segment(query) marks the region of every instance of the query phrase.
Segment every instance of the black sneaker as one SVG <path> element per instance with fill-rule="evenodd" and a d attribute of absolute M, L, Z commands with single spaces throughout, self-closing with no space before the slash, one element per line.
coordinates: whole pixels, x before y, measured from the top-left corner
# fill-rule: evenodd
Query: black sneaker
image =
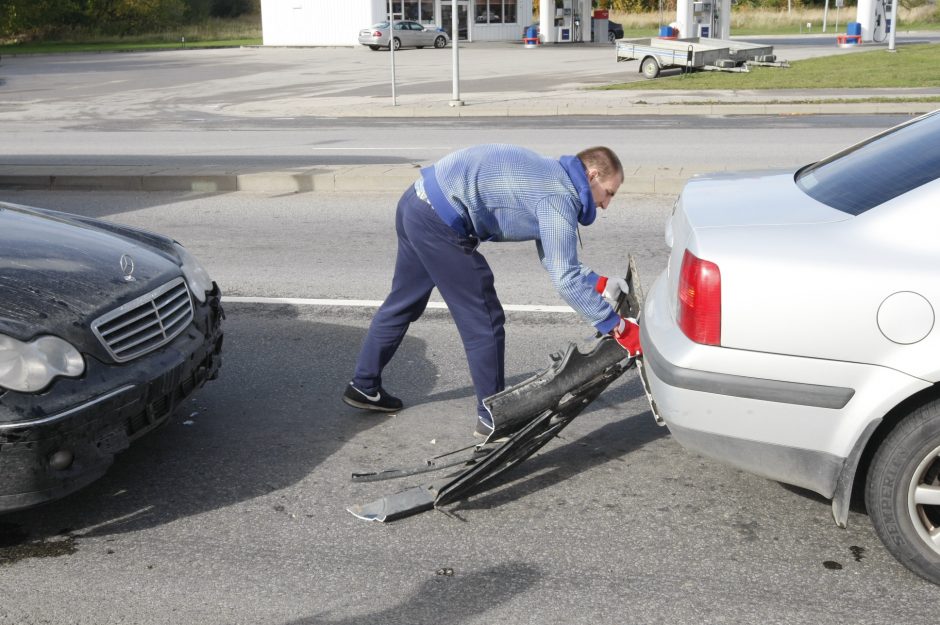
<path fill-rule="evenodd" d="M 475 437 L 486 438 L 490 436 L 494 430 L 493 426 L 486 423 L 482 419 L 477 419 L 475 429 L 473 433 Z"/>
<path fill-rule="evenodd" d="M 351 381 L 347 386 L 343 395 L 342 399 L 346 404 L 360 409 L 383 412 L 396 412 L 402 409 L 403 403 L 401 400 L 387 393 L 382 387 L 370 394 L 356 388 Z"/>
<path fill-rule="evenodd" d="M 502 436 L 493 438 L 492 435 L 494 428 L 488 424 L 478 419 L 473 435 L 476 437 L 484 439 L 483 444 L 496 444 L 503 443 L 509 440 L 509 436 Z"/>

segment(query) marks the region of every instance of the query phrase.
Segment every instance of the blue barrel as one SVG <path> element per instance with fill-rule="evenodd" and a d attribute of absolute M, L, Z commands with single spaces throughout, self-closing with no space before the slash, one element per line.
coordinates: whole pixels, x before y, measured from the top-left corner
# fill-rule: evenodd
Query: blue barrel
<path fill-rule="evenodd" d="M 537 27 L 533 26 L 529 26 L 526 30 L 526 39 L 538 39 L 538 31 Z"/>
<path fill-rule="evenodd" d="M 862 33 L 861 24 L 858 22 L 849 22 L 847 25 L 847 35 L 861 35 Z"/>
<path fill-rule="evenodd" d="M 672 26 L 660 26 L 659 33 L 659 37 L 672 37 Z"/>

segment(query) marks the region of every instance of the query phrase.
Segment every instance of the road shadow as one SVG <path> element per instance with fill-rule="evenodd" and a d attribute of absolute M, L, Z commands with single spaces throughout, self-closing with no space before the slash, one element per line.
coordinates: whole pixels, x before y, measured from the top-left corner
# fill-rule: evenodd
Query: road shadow
<path fill-rule="evenodd" d="M 270 307 L 229 306 L 225 327 L 225 347 L 220 378 L 197 391 L 171 418 L 167 426 L 139 440 L 117 457 L 105 476 L 88 487 L 60 500 L 2 517 L 7 534 L 25 533 L 27 541 L 65 534 L 78 537 L 134 532 L 247 501 L 291 486 L 306 477 L 353 438 L 393 417 L 355 410 L 341 402 L 341 394 L 348 380 L 365 331 L 361 324 L 347 325 L 300 318 L 292 306 Z M 425 342 L 406 336 L 397 356 L 409 362 L 408 377 L 419 388 L 433 384 L 438 369 L 427 360 Z M 413 398 L 403 394 L 406 405 Z"/>
<path fill-rule="evenodd" d="M 466 622 L 528 591 L 544 575 L 536 568 L 526 563 L 510 562 L 483 570 L 466 574 L 446 568 L 439 570 L 436 577 L 425 581 L 415 592 L 394 606 L 367 614 L 335 619 L 325 615 L 317 615 L 290 622 L 286 625 L 357 625 L 368 623 L 387 625 L 412 625 L 420 623 L 457 623 Z"/>

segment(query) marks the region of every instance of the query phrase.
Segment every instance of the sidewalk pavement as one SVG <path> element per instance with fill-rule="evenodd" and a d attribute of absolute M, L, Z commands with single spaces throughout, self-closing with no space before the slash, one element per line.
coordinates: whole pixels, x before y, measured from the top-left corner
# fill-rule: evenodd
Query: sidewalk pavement
<path fill-rule="evenodd" d="M 326 98 L 259 101 L 233 106 L 227 112 L 246 117 L 314 116 L 364 118 L 439 118 L 596 115 L 600 116 L 717 115 L 919 114 L 940 108 L 940 102 L 917 102 L 892 100 L 940 96 L 940 89 L 926 89 L 763 91 L 561 91 L 533 94 L 519 92 L 477 93 L 468 96 L 463 106 L 450 106 L 447 97 L 429 99 L 427 95 L 398 98 L 398 105 L 369 98 Z M 145 166 L 48 166 L 0 165 L 0 188 L 223 192 L 285 193 L 300 192 L 399 192 L 418 177 L 414 164 L 287 168 L 279 171 L 227 170 L 193 171 L 187 167 Z M 626 173 L 624 188 L 636 193 L 678 194 L 688 178 L 702 170 L 639 167 Z"/>

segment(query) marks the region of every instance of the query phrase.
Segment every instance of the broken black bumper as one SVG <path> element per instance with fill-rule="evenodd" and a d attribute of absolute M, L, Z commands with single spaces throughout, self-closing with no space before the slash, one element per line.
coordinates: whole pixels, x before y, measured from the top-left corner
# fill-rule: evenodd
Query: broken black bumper
<path fill-rule="evenodd" d="M 552 439 L 602 393 L 611 383 L 636 364 L 637 359 L 629 356 L 612 337 L 602 337 L 585 352 L 572 342 L 565 351 L 552 356 L 553 364 L 523 382 L 485 399 L 484 404 L 492 416 L 494 429 L 486 442 L 467 454 L 471 447 L 446 453 L 428 461 L 424 467 L 353 473 L 353 481 L 369 481 L 402 477 L 462 464 L 459 471 L 438 480 L 389 495 L 366 504 L 349 506 L 347 510 L 358 518 L 371 521 L 388 522 L 422 512 L 464 498 L 498 475 L 521 463 Z M 623 316 L 636 316 L 642 308 L 642 294 L 634 260 L 631 256 L 626 278 L 631 294 L 622 297 L 615 309 Z"/>

